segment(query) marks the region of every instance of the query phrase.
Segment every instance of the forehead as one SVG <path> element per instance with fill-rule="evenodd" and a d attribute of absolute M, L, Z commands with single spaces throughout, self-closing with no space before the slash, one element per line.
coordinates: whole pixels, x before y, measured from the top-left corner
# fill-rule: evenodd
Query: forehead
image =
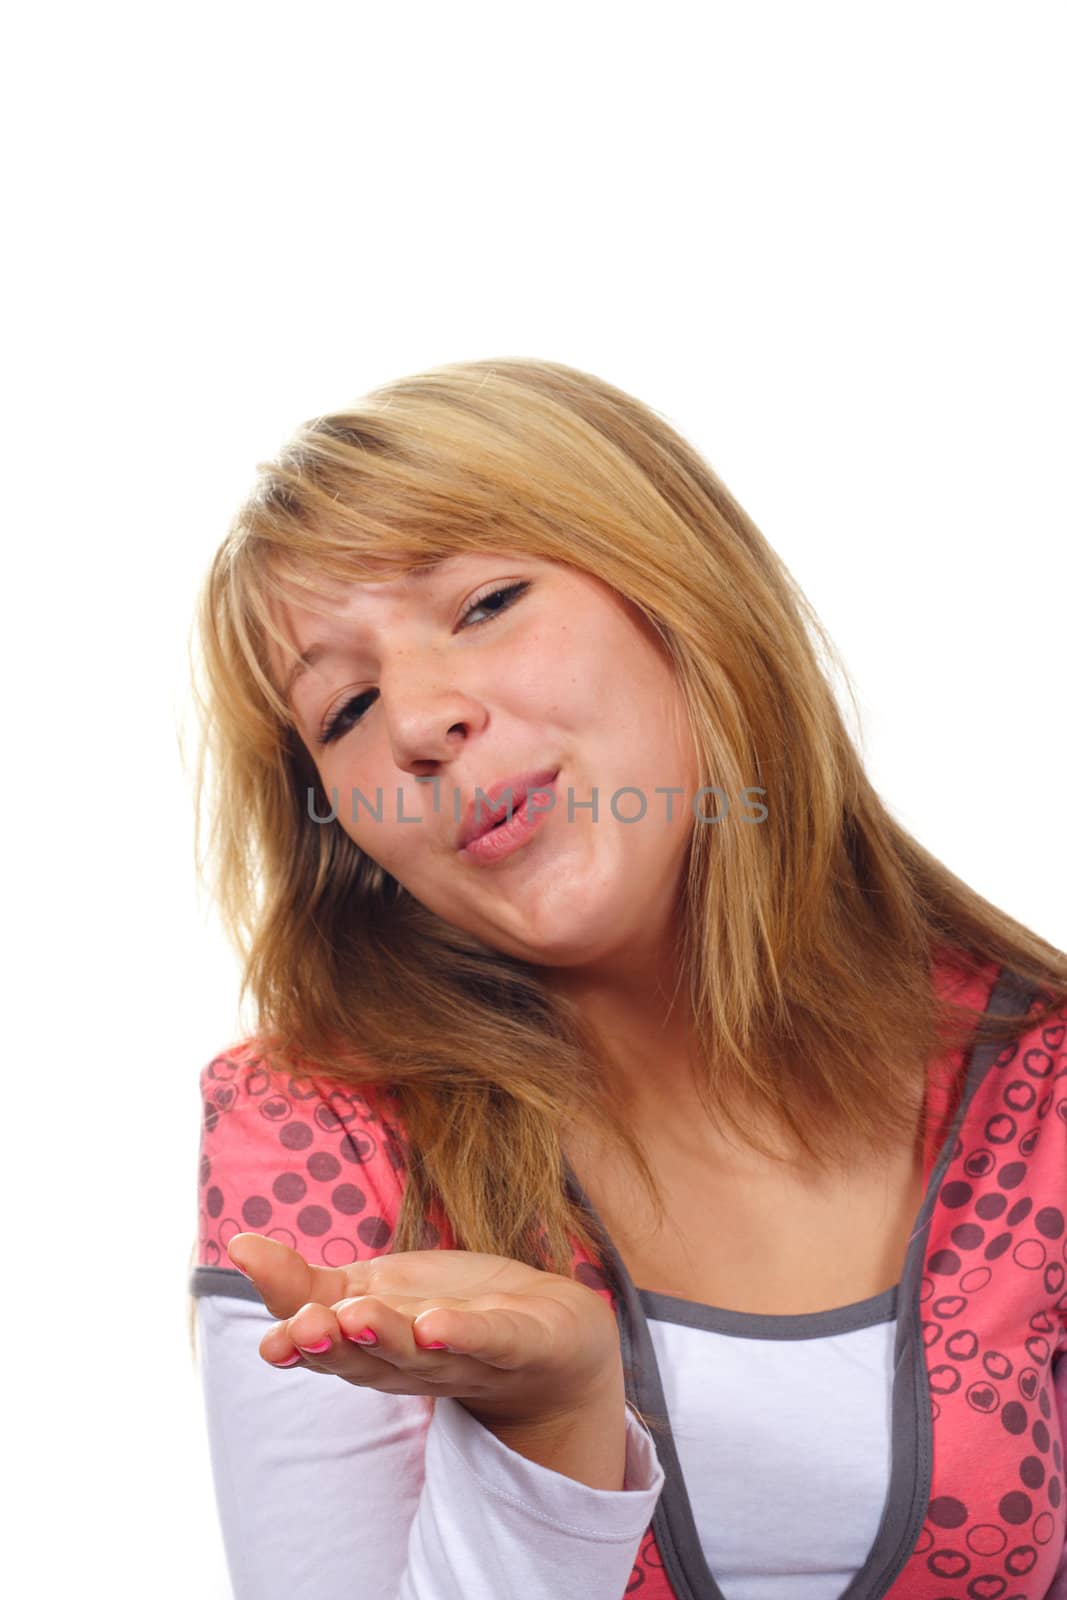
<path fill-rule="evenodd" d="M 293 568 L 275 573 L 276 588 L 284 595 L 283 609 L 337 607 L 364 586 L 394 591 L 399 594 L 417 587 L 426 580 L 455 564 L 458 558 L 454 556 L 441 556 L 437 558 L 406 562 L 400 556 L 390 560 L 376 557 L 363 558 L 361 571 L 350 578 L 334 577 L 310 568 Z"/>

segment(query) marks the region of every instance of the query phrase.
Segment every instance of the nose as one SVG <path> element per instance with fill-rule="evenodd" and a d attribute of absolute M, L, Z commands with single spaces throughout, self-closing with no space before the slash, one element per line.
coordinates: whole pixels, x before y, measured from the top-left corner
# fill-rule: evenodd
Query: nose
<path fill-rule="evenodd" d="M 379 682 L 382 710 L 396 768 L 421 776 L 421 769 L 451 760 L 462 750 L 470 734 L 480 730 L 487 716 L 485 705 L 439 662 L 411 657 L 408 661 L 395 661 L 381 671 Z"/>

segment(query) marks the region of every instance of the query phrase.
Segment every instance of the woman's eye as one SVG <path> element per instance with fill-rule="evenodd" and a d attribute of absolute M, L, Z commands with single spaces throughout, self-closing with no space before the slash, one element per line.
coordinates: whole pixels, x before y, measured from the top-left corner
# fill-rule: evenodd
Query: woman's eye
<path fill-rule="evenodd" d="M 506 610 L 529 586 L 528 582 L 522 581 L 491 592 L 473 603 L 464 614 L 463 619 L 465 624 L 475 610 L 479 610 L 495 601 L 504 602 L 490 613 L 489 617 L 481 620 L 486 621 Z"/>
<path fill-rule="evenodd" d="M 318 741 L 321 748 L 329 745 L 344 734 L 349 727 L 356 725 L 363 713 L 361 709 L 357 716 L 354 709 L 360 706 L 362 702 L 371 700 L 376 691 L 367 691 L 344 703 L 328 720 Z"/>
<path fill-rule="evenodd" d="M 372 701 L 377 691 L 364 692 L 346 702 L 327 720 L 318 741 L 321 748 L 334 742 L 359 722 L 366 707 L 362 703 Z M 522 581 L 493 591 L 472 603 L 461 619 L 466 626 L 474 612 L 493 606 L 486 616 L 469 624 L 473 626 L 482 625 L 507 610 L 530 586 L 529 581 Z"/>

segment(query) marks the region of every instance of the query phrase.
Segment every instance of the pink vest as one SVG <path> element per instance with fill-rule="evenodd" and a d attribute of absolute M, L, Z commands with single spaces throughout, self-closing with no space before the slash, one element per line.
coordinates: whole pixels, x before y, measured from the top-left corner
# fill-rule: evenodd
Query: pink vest
<path fill-rule="evenodd" d="M 1067 1347 L 1067 1011 L 1056 1024 L 1030 1030 L 1018 1044 L 955 1053 L 954 1074 L 966 1074 L 964 1096 L 956 1113 L 930 1077 L 924 1161 L 925 1191 L 898 1290 L 892 1417 L 892 1465 L 884 1513 L 868 1558 L 838 1600 L 1067 1600 L 1063 1451 L 1067 1420 L 1058 1408 L 1052 1366 Z M 230 1264 L 223 1247 L 236 1232 L 249 1230 L 280 1238 L 314 1263 L 336 1266 L 389 1251 L 405 1178 L 400 1144 L 359 1093 L 333 1079 L 297 1080 L 265 1070 L 252 1039 L 224 1051 L 204 1069 L 199 1252 L 190 1287 L 194 1293 L 219 1292 L 223 1274 L 237 1292 L 255 1292 Z M 724 1600 L 703 1555 L 671 1434 L 654 1434 L 666 1481 L 625 1591 L 644 1600 Z M 605 1236 L 604 1271 L 575 1245 L 576 1276 L 605 1297 L 615 1310 L 630 1400 L 645 1414 L 667 1415 L 651 1338 L 637 1290 L 569 1167 L 567 1184 Z M 990 967 L 965 982 L 936 968 L 938 985 L 994 1011 L 1010 1009 L 1010 996 L 1029 996 L 1012 975 Z M 452 1235 L 427 1223 L 426 1248 L 456 1248 Z M 1067 1367 L 1061 1373 L 1060 1405 L 1067 1404 Z"/>

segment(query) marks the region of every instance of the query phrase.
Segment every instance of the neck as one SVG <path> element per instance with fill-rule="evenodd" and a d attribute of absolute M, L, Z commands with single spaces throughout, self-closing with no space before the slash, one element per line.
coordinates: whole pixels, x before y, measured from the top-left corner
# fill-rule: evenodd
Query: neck
<path fill-rule="evenodd" d="M 622 1103 L 640 1113 L 653 1104 L 663 1106 L 692 1092 L 693 1024 L 687 997 L 678 985 L 677 964 L 671 960 L 652 969 L 614 968 L 610 973 L 580 969 L 556 970 L 551 977 L 552 988 L 576 1006 L 592 1033 Z"/>

